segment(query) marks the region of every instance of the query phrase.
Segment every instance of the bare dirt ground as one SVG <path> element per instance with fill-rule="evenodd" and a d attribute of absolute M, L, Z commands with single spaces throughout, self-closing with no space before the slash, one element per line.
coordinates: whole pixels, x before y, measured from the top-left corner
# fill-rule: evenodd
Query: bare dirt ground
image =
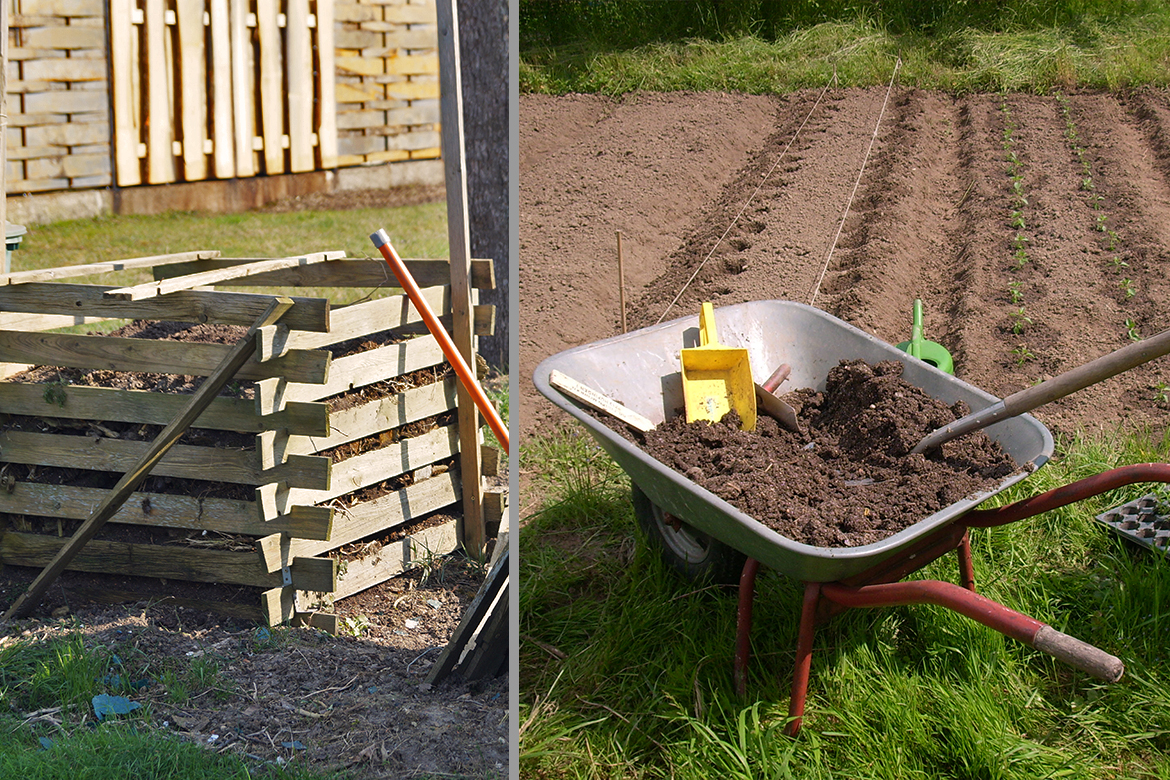
<path fill-rule="evenodd" d="M 619 330 L 615 230 L 624 232 L 629 327 L 696 314 L 704 299 L 720 306 L 769 297 L 810 303 L 893 344 L 909 338 L 913 299 L 924 299 L 926 336 L 951 350 L 957 377 L 1002 397 L 1165 328 L 1170 273 L 1170 92 L 1149 89 L 1123 95 L 1087 92 L 1058 96 L 949 95 L 895 87 L 875 137 L 874 131 L 887 94 L 885 88 L 801 92 L 774 98 L 721 94 L 635 94 L 621 98 L 524 95 L 521 99 L 520 329 L 521 415 L 524 436 L 564 420 L 531 386 L 531 373 L 541 359 L 564 349 L 615 335 Z M 1170 359 L 1162 358 L 1035 411 L 1053 432 L 1164 429 L 1170 410 Z"/>

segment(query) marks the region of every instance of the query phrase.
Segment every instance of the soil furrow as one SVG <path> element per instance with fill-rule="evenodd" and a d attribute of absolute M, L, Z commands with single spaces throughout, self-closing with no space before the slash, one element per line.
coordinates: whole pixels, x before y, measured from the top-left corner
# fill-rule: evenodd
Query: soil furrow
<path fill-rule="evenodd" d="M 954 102 L 944 96 L 909 89 L 899 96 L 887 117 L 889 129 L 866 174 L 864 189 L 849 220 L 818 306 L 894 344 L 910 338 L 914 298 L 923 298 L 928 337 L 938 341 L 957 291 L 955 278 L 962 251 L 956 207 L 965 192 L 954 138 L 957 120 Z"/>

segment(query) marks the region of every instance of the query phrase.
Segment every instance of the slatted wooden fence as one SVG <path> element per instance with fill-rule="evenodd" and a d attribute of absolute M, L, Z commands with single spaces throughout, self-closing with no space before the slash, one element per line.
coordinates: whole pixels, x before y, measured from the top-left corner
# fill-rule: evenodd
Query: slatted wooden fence
<path fill-rule="evenodd" d="M 218 397 L 195 423 L 195 428 L 255 436 L 252 447 L 224 449 L 213 435 L 177 444 L 151 473 L 163 481 L 143 484 L 106 527 L 69 565 L 73 570 L 252 587 L 257 599 L 244 613 L 273 625 L 386 580 L 428 555 L 450 552 L 457 544 L 454 520 L 422 528 L 418 522 L 461 501 L 456 422 L 443 422 L 456 405 L 453 378 L 408 385 L 401 376 L 442 367 L 445 357 L 405 297 L 399 294 L 332 309 L 328 300 L 301 297 L 264 339 L 256 357 L 237 374 L 238 381 L 254 383 L 254 399 Z M 145 351 L 140 339 L 44 332 L 67 321 L 136 318 L 164 321 L 249 324 L 271 300 L 271 295 L 208 288 L 244 285 L 286 293 L 297 286 L 369 287 L 385 280 L 384 263 L 325 253 L 266 261 L 223 258 L 210 251 L 0 276 L 0 356 L 9 373 L 37 365 L 200 376 L 212 372 L 230 345 L 152 341 Z M 117 474 L 131 465 L 150 442 L 118 435 L 120 425 L 164 425 L 179 411 L 186 397 L 154 391 L 0 381 L 0 409 L 38 422 L 8 426 L 0 434 L 0 564 L 43 567 L 63 544 L 63 523 L 85 519 L 107 492 L 90 484 L 98 472 Z M 436 312 L 450 312 L 449 265 L 444 261 L 408 261 Z M 72 283 L 70 276 L 111 269 L 152 268 L 156 281 L 123 287 Z M 186 486 L 169 493 L 162 485 L 168 478 L 244 486 L 252 499 L 198 497 Z M 389 344 L 334 358 L 333 346 L 389 329 L 398 335 Z M 479 291 L 493 286 L 491 261 L 474 261 L 473 284 Z M 118 525 L 174 536 L 163 543 L 117 535 Z M 475 332 L 491 332 L 493 307 L 475 306 Z M 486 500 L 488 518 L 498 520 L 504 497 L 496 492 Z M 74 480 L 37 478 L 48 469 L 73 469 Z M 363 441 L 360 455 L 334 456 L 334 448 Z M 390 490 L 371 500 L 357 500 L 354 493 L 375 486 Z M 369 553 L 348 559 L 343 553 L 357 545 Z M 366 392 L 376 385 L 402 388 L 391 392 Z M 325 402 L 341 395 L 350 401 L 339 406 Z M 230 542 L 209 546 L 208 538 Z"/>
<path fill-rule="evenodd" d="M 326 170 L 338 167 L 438 157 L 439 88 L 434 0 L 108 0 L 2 0 L 10 9 L 9 125 L 6 188 L 9 193 L 198 181 Z"/>

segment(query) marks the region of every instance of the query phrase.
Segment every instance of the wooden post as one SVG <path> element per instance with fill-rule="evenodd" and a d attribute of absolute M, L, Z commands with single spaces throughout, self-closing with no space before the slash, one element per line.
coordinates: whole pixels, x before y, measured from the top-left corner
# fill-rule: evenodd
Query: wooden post
<path fill-rule="evenodd" d="M 627 332 L 626 309 L 624 278 L 624 264 L 622 244 L 622 233 L 620 230 L 616 232 L 617 242 L 618 269 L 619 285 L 620 315 L 621 328 L 623 334 Z"/>
<path fill-rule="evenodd" d="M 466 181 L 458 24 L 455 0 L 436 0 L 437 15 L 440 87 L 441 142 L 445 173 L 451 281 L 452 338 L 474 374 L 477 367 L 473 350 L 467 187 Z M 458 412 L 461 476 L 463 500 L 463 526 L 460 536 L 465 551 L 472 557 L 482 556 L 484 535 L 478 413 L 471 396 L 461 384 L 458 389 Z"/>
<path fill-rule="evenodd" d="M 8 17 L 8 0 L 0 0 L 0 229 L 4 230 L 5 250 L 7 250 L 6 169 L 7 130 L 8 126 L 7 91 L 8 37 L 9 24 Z M 5 252 L 4 274 L 10 273 L 11 269 Z"/>
<path fill-rule="evenodd" d="M 203 412 L 255 351 L 260 329 L 277 321 L 294 303 L 290 298 L 275 297 L 271 304 L 211 375 L 207 376 L 181 412 L 158 436 L 147 450 L 37 576 L 26 591 L 18 597 L 4 616 L 5 620 L 25 616 L 39 603 L 48 589 L 76 555 L 117 512 L 150 471 Z"/>

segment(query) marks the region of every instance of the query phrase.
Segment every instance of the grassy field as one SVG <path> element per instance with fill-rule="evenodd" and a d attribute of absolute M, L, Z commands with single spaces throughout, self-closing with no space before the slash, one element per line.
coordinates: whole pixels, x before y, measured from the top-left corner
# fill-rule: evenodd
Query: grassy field
<path fill-rule="evenodd" d="M 1150 491 L 1139 485 L 1002 528 L 972 531 L 976 581 L 982 594 L 1120 656 L 1128 667 L 1122 682 L 1108 686 L 955 613 L 930 606 L 853 610 L 817 630 L 805 727 L 796 739 L 783 736 L 802 591 L 797 582 L 766 570 L 758 581 L 748 697 L 740 700 L 732 686 L 736 601 L 734 589 L 695 586 L 678 578 L 637 542 L 625 476 L 573 426 L 557 438 L 535 441 L 525 452 L 525 469 L 542 475 L 535 489 L 545 490 L 545 508 L 529 517 L 520 538 L 521 624 L 521 771 L 525 777 L 562 778 L 787 778 L 905 778 L 1170 777 L 1170 568 L 1161 557 L 1124 545 L 1091 520 L 1095 514 Z M 1170 441 L 1131 436 L 1062 442 L 1058 459 L 1001 498 L 1020 499 L 1115 466 L 1170 458 Z M 915 576 L 956 581 L 955 556 L 947 556 Z"/>
<path fill-rule="evenodd" d="M 520 463 L 529 487 L 520 541 L 521 775 L 547 778 L 1170 778 L 1170 567 L 1163 558 L 1121 543 L 1092 520 L 1097 513 L 1150 491 L 1152 486 L 1134 486 L 1006 527 L 972 532 L 976 580 L 980 593 L 1121 657 L 1128 668 L 1122 682 L 1108 686 L 944 608 L 926 606 L 852 610 L 817 630 L 804 728 L 796 739 L 784 735 L 802 589 L 792 580 L 765 569 L 758 581 L 747 698 L 735 695 L 732 680 L 736 603 L 735 590 L 685 583 L 640 545 L 626 477 L 575 423 L 524 443 Z M 1170 8 L 1151 2 L 1008 0 L 1002 3 L 820 2 L 722 4 L 705 0 L 684 4 L 521 1 L 521 91 L 625 93 L 634 90 L 734 90 L 777 94 L 808 87 L 885 85 L 900 59 L 899 84 L 933 89 L 1047 92 L 1056 87 L 1126 88 L 1170 83 Z M 1119 465 L 1170 459 L 1170 439 L 1161 431 L 1061 440 L 1055 461 L 996 500 L 1013 501 Z M 947 556 L 914 576 L 957 581 L 955 556 Z"/>
<path fill-rule="evenodd" d="M 65 639 L 40 642 L 17 638 L 0 639 L 0 777 L 33 780 L 89 778 L 104 780 L 172 778 L 339 778 L 347 775 L 322 775 L 216 753 L 167 735 L 148 706 L 116 719 L 96 723 L 91 702 L 99 694 L 122 694 L 134 698 L 134 691 L 111 689 L 107 679 L 123 665 L 104 648 L 84 643 L 80 631 Z M 13 257 L 13 270 L 38 269 L 201 249 L 218 249 L 226 257 L 278 257 L 329 249 L 344 249 L 348 256 L 365 257 L 373 252 L 367 235 L 384 226 L 403 257 L 447 257 L 445 207 L 440 204 L 337 212 L 251 213 L 214 216 L 174 213 L 145 217 L 108 217 L 60 222 L 31 228 Z M 199 659 L 162 669 L 152 666 L 150 659 L 138 659 L 141 673 L 127 676 L 154 678 L 159 694 L 174 704 L 214 694 L 225 683 L 214 663 Z M 149 281 L 148 273 L 132 271 L 79 280 L 89 283 L 126 284 Z M 291 292 L 300 296 L 326 295 L 325 291 L 298 289 Z M 372 291 L 354 289 L 346 294 L 358 299 Z M 81 331 L 95 330 L 94 326 L 78 326 Z M 337 302 L 336 290 L 327 295 Z"/>
<path fill-rule="evenodd" d="M 402 258 L 447 258 L 447 227 L 443 202 L 387 209 L 360 209 L 348 211 L 250 212 L 238 214 L 211 215 L 177 212 L 147 216 L 112 216 L 58 222 L 30 227 L 19 248 L 13 252 L 12 271 L 77 265 L 196 250 L 217 250 L 225 257 L 275 258 L 329 250 L 343 250 L 348 258 L 378 256 L 368 236 L 383 226 Z M 287 292 L 304 297 L 329 297 L 336 305 L 351 302 L 372 293 L 368 290 L 295 288 Z M 152 281 L 148 270 L 132 270 L 79 279 L 83 283 L 127 285 Z M 260 292 L 261 288 L 229 288 L 235 290 Z"/>
<path fill-rule="evenodd" d="M 1046 92 L 1054 88 L 1095 87 L 1115 90 L 1145 84 L 1170 84 L 1170 8 L 1163 3 L 1083 0 L 1079 2 L 928 3 L 890 2 L 867 4 L 798 2 L 790 4 L 744 3 L 739 16 L 720 19 L 727 11 L 717 3 L 546 3 L 533 1 L 521 4 L 520 91 L 555 93 L 594 92 L 615 95 L 635 90 L 735 90 L 753 93 L 782 93 L 834 83 L 843 86 L 872 86 L 889 82 L 895 62 L 900 59 L 899 84 L 923 88 L 962 91 L 1015 91 Z M 768 17 L 787 6 L 792 9 L 788 16 Z"/>

